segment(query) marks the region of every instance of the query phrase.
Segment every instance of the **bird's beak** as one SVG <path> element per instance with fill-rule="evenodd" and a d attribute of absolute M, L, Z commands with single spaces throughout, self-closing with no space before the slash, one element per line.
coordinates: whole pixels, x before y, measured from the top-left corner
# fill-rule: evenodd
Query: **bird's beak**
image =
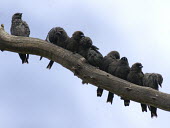
<path fill-rule="evenodd" d="M 81 37 L 85 37 L 82 33 Z"/>
<path fill-rule="evenodd" d="M 143 68 L 142 64 L 141 66 L 138 67 Z"/>
<path fill-rule="evenodd" d="M 163 85 L 159 84 L 161 88 L 163 87 L 161 86 Z"/>

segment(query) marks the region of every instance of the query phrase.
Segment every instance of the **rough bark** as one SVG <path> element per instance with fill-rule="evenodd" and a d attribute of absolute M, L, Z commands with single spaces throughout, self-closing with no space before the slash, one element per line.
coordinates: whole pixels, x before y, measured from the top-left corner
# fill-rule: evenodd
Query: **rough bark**
<path fill-rule="evenodd" d="M 78 77 L 81 79 L 83 83 L 89 83 L 93 85 L 104 89 L 114 93 L 118 95 L 119 96 L 138 102 L 154 106 L 161 109 L 168 111 L 170 111 L 170 94 L 168 94 L 146 87 L 142 87 L 131 83 L 113 76 L 90 65 L 89 65 L 83 57 L 77 54 L 73 54 L 73 53 L 64 49 L 54 45 L 46 42 L 46 41 L 40 39 L 28 37 L 21 37 L 13 36 L 9 34 L 4 31 L 4 27 L 5 26 L 1 25 L 0 30 L 0 49 L 3 50 L 15 52 L 20 53 L 37 55 L 45 57 L 56 62 L 60 64 L 71 71 Z"/>

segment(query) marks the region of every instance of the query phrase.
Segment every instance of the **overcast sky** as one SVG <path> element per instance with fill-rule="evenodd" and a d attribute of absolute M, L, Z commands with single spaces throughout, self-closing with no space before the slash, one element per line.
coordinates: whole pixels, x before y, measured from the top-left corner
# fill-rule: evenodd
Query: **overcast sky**
<path fill-rule="evenodd" d="M 165 128 L 169 126 L 169 122 L 170 116 L 169 112 L 158 109 L 158 118 L 151 119 L 150 112 L 146 113 L 141 113 L 141 108 L 139 103 L 131 102 L 129 107 L 124 107 L 123 102 L 119 97 L 115 96 L 114 100 L 112 105 L 106 103 L 107 95 L 106 90 L 101 98 L 96 98 L 96 91 L 97 88 L 91 85 L 82 85 L 81 80 L 73 75 L 73 73 L 58 64 L 54 64 L 51 70 L 45 69 L 49 61 L 44 58 L 40 62 L 38 56 L 30 56 L 30 63 L 22 65 L 18 54 L 5 51 L 0 53 L 0 128 L 54 128 L 58 127 L 63 128 L 114 128 L 112 127 L 120 128 L 124 127 L 129 128 L 152 128 L 150 127 L 158 128 L 162 127 Z M 6 32 L 10 32 L 11 18 L 14 13 L 19 12 L 23 12 L 23 18 L 29 25 L 31 32 L 31 37 L 44 39 L 51 28 L 57 26 L 63 27 L 67 32 L 70 37 L 74 31 L 79 30 L 83 31 L 85 35 L 91 37 L 93 43 L 99 47 L 102 54 L 105 55 L 112 50 L 116 50 L 120 52 L 121 56 L 126 56 L 131 66 L 134 62 L 140 62 L 144 65 L 143 72 L 150 72 L 161 73 L 164 78 L 163 87 L 159 90 L 170 94 L 170 61 L 169 57 L 170 53 L 170 0 L 83 0 L 47 0 L 16 0 L 1 0 L 0 24 L 4 23 Z"/>

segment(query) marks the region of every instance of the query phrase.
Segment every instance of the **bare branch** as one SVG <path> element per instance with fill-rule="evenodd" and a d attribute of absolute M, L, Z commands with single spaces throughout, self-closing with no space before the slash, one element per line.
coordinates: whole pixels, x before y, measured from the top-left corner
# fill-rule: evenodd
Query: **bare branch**
<path fill-rule="evenodd" d="M 137 85 L 130 83 L 126 81 L 113 76 L 90 65 L 89 65 L 83 57 L 77 54 L 73 54 L 73 53 L 64 49 L 49 43 L 43 40 L 29 37 L 19 37 L 10 35 L 4 31 L 4 27 L 5 26 L 1 25 L 0 30 L 0 49 L 14 52 L 21 53 L 37 55 L 45 57 L 56 62 L 60 64 L 71 71 L 82 80 L 83 83 L 89 83 L 101 88 L 105 89 L 116 94 L 125 98 L 128 99 L 138 102 L 143 103 L 154 106 L 167 111 L 170 111 L 170 94 L 168 94 L 146 87 L 137 86 Z"/>

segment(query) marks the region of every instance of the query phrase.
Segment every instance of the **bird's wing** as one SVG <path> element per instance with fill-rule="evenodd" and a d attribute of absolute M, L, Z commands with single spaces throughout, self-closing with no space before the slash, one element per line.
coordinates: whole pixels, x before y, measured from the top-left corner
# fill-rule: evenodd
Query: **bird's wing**
<path fill-rule="evenodd" d="M 100 49 L 99 48 L 93 45 L 92 44 L 91 48 L 96 51 Z"/>
<path fill-rule="evenodd" d="M 145 73 L 143 80 L 143 85 L 149 87 L 153 88 L 154 89 L 158 90 L 158 84 L 157 79 L 158 81 L 157 76 L 155 73 Z"/>
<path fill-rule="evenodd" d="M 29 37 L 30 33 L 30 30 L 28 24 L 24 21 L 23 20 L 23 24 L 25 32 L 25 36 Z"/>
<path fill-rule="evenodd" d="M 109 64 L 108 68 L 108 72 L 113 75 L 114 75 L 115 72 L 117 68 L 118 61 L 116 60 L 113 61 L 113 62 Z"/>
<path fill-rule="evenodd" d="M 162 86 L 163 78 L 161 74 L 156 74 L 157 76 L 157 82 L 160 86 L 161 88 Z"/>

